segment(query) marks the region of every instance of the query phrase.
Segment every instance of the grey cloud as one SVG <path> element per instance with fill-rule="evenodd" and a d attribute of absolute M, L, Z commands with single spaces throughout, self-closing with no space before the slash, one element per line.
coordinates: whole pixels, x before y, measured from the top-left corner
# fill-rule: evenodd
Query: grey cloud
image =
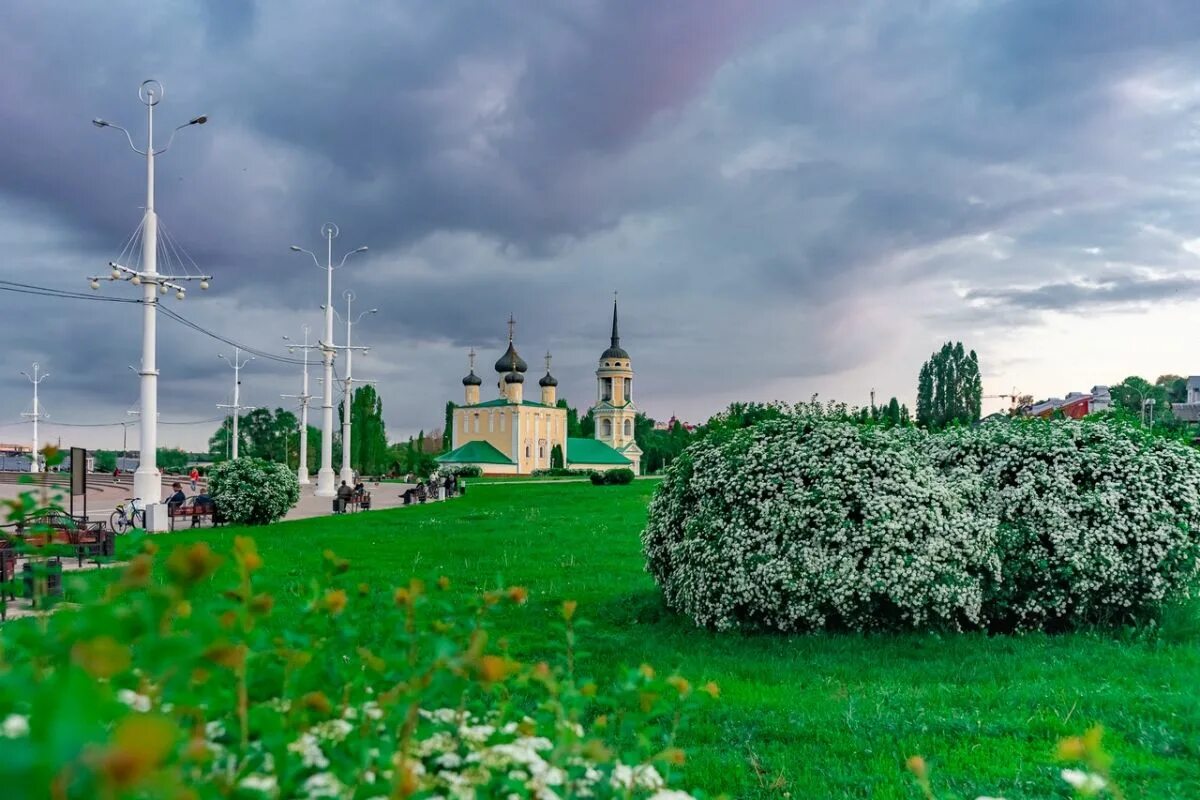
<path fill-rule="evenodd" d="M 1019 309 L 1046 311 L 1080 311 L 1098 308 L 1112 308 L 1152 302 L 1189 300 L 1200 297 L 1200 279 L 1187 276 L 1145 277 L 1134 275 L 1114 275 L 1110 273 L 1098 282 L 1072 281 L 1046 284 L 1038 286 L 1006 289 L 978 289 L 969 291 L 966 296 L 967 300 Z"/>
<path fill-rule="evenodd" d="M 1030 324 L 1037 309 L 1100 307 L 1196 294 L 1186 278 L 1139 281 L 1139 268 L 1185 274 L 1192 256 L 1179 247 L 1200 225 L 1195 190 L 1183 177 L 1196 167 L 1189 108 L 1131 111 L 1114 87 L 1133 76 L 1194 72 L 1200 12 L 1189 3 L 926 3 L 918 10 L 889 3 L 739 4 L 730 0 L 692 9 L 647 3 L 483 4 L 462 2 L 313 4 L 220 3 L 196 12 L 176 5 L 15 5 L 1 33 L 0 120 L 8 137 L 0 155 L 0 208 L 37 219 L 44 237 L 31 244 L 24 225 L 0 223 L 0 239 L 27 244 L 20 257 L 39 266 L 38 281 L 74 288 L 117 250 L 140 216 L 142 169 L 118 136 L 91 129 L 90 116 L 106 116 L 140 130 L 136 83 L 152 74 L 168 84 L 160 125 L 208 111 L 213 123 L 182 138 L 159 164 L 158 206 L 165 223 L 217 279 L 210 297 L 196 296 L 180 308 L 198 322 L 264 348 L 316 318 L 323 293 L 319 274 L 285 246 L 319 247 L 316 230 L 328 218 L 342 225 L 339 249 L 365 243 L 373 249 L 336 278 L 384 310 L 361 333 L 373 345 L 393 431 L 433 426 L 447 392 L 454 398 L 466 347 L 500 347 L 506 314 L 517 313 L 522 353 L 554 349 L 559 378 L 585 397 L 611 290 L 620 287 L 644 398 L 697 417 L 721 402 L 716 373 L 733 379 L 739 398 L 814 381 L 849 386 L 845 373 L 868 367 L 908 321 L 900 310 L 910 298 L 940 297 L 921 317 L 936 342 L 990 314 Z M 66 340 L 17 329 L 4 369 L 42 353 L 68 365 L 70 403 L 117 407 L 129 400 L 123 365 L 137 356 L 138 321 L 127 307 L 97 305 L 55 324 Z M 164 412 L 205 414 L 222 388 L 217 344 L 163 321 Z M 266 395 L 295 390 L 296 370 L 259 362 L 255 376 Z M 784 158 L 739 171 L 721 168 L 781 141 L 793 148 Z M 967 308 L 945 285 L 971 285 L 986 309 Z M 864 313 L 882 300 L 894 304 L 894 316 Z M 697 368 L 697 353 L 721 364 L 721 372 Z M 0 400 L 14 409 L 21 396 L 4 388 Z"/>

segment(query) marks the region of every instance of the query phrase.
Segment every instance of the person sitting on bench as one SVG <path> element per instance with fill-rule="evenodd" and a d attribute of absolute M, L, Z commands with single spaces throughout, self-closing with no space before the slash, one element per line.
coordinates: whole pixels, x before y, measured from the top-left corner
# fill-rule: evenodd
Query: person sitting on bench
<path fill-rule="evenodd" d="M 337 490 L 337 499 L 338 513 L 345 513 L 347 509 L 347 505 L 353 495 L 353 489 L 348 485 L 346 481 L 342 481 Z"/>
<path fill-rule="evenodd" d="M 174 492 L 166 501 L 168 509 L 173 509 L 178 508 L 184 505 L 187 499 L 185 494 L 183 493 L 181 483 L 176 482 L 171 485 Z"/>

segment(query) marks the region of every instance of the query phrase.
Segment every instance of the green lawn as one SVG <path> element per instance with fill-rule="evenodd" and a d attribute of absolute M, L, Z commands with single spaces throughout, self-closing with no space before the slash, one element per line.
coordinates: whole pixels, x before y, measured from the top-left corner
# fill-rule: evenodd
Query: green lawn
<path fill-rule="evenodd" d="M 473 485 L 465 498 L 441 504 L 281 524 L 254 532 L 266 564 L 262 579 L 282 602 L 277 613 L 298 602 L 326 547 L 349 559 L 362 582 L 396 586 L 410 577 L 449 576 L 458 592 L 494 586 L 499 580 L 528 587 L 531 603 L 501 618 L 516 655 L 529 657 L 547 654 L 547 632 L 563 598 L 578 599 L 580 615 L 594 624 L 583 631 L 584 668 L 597 678 L 642 662 L 720 685 L 723 699 L 709 715 L 691 723 L 681 744 L 689 752 L 688 785 L 737 797 L 826 797 L 913 798 L 919 796 L 903 768 L 904 758 L 920 752 L 928 760 L 939 797 L 1003 796 L 1009 798 L 1069 797 L 1052 756 L 1057 739 L 1103 722 L 1118 776 L 1129 798 L 1200 798 L 1200 635 L 1186 633 L 1180 624 L 1174 637 L 1104 633 L 1046 637 L 812 635 L 790 637 L 707 633 L 665 610 L 643 564 L 637 540 L 656 481 L 595 488 L 589 484 Z M 173 541 L 203 537 L 224 548 L 237 530 L 174 534 Z"/>

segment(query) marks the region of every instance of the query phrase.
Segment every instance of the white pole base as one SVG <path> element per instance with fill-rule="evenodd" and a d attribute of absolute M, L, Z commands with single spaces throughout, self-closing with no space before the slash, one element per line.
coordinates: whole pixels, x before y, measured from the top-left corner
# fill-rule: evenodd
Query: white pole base
<path fill-rule="evenodd" d="M 158 502 L 145 505 L 145 530 L 148 532 L 161 533 L 169 530 L 169 518 L 167 505 L 163 503 Z"/>
<path fill-rule="evenodd" d="M 135 471 L 133 483 L 133 496 L 147 506 L 161 502 L 162 496 L 162 477 L 156 470 L 144 470 L 140 467 Z"/>
<path fill-rule="evenodd" d="M 324 497 L 331 498 L 336 496 L 335 476 L 332 468 L 318 470 L 317 484 L 314 495 L 318 497 Z"/>
<path fill-rule="evenodd" d="M 309 476 L 307 472 L 298 472 L 297 475 L 298 483 L 303 486 L 310 485 L 311 481 Z"/>
<path fill-rule="evenodd" d="M 353 485 L 354 473 L 351 468 L 343 467 L 340 472 L 339 476 L 341 480 L 345 482 L 349 485 Z"/>

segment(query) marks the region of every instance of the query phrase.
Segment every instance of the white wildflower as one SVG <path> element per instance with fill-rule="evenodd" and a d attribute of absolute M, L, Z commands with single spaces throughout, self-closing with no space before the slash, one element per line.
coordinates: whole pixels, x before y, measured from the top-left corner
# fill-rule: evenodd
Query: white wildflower
<path fill-rule="evenodd" d="M 147 696 L 138 693 L 129 689 L 120 689 L 117 693 L 117 700 L 131 709 L 140 712 L 149 712 L 152 706 L 151 699 Z"/>
<path fill-rule="evenodd" d="M 1079 792 L 1087 796 L 1093 796 L 1105 788 L 1106 782 L 1101 776 L 1080 770 L 1072 769 L 1062 769 L 1061 774 L 1062 779 Z"/>
<path fill-rule="evenodd" d="M 312 768 L 325 769 L 329 766 L 329 762 L 322 749 L 316 737 L 311 732 L 305 732 L 296 740 L 287 745 L 288 751 L 299 754 L 305 767 Z"/>
<path fill-rule="evenodd" d="M 341 798 L 346 792 L 346 788 L 334 774 L 329 772 L 322 772 L 311 775 L 303 784 L 303 789 L 309 798 Z"/>
<path fill-rule="evenodd" d="M 0 732 L 6 738 L 13 739 L 28 736 L 30 731 L 28 717 L 14 713 L 8 715 L 0 725 Z"/>
<path fill-rule="evenodd" d="M 244 789 L 261 792 L 273 796 L 277 795 L 278 789 L 278 785 L 276 777 L 272 775 L 253 773 L 242 778 L 238 783 L 238 787 Z"/>

